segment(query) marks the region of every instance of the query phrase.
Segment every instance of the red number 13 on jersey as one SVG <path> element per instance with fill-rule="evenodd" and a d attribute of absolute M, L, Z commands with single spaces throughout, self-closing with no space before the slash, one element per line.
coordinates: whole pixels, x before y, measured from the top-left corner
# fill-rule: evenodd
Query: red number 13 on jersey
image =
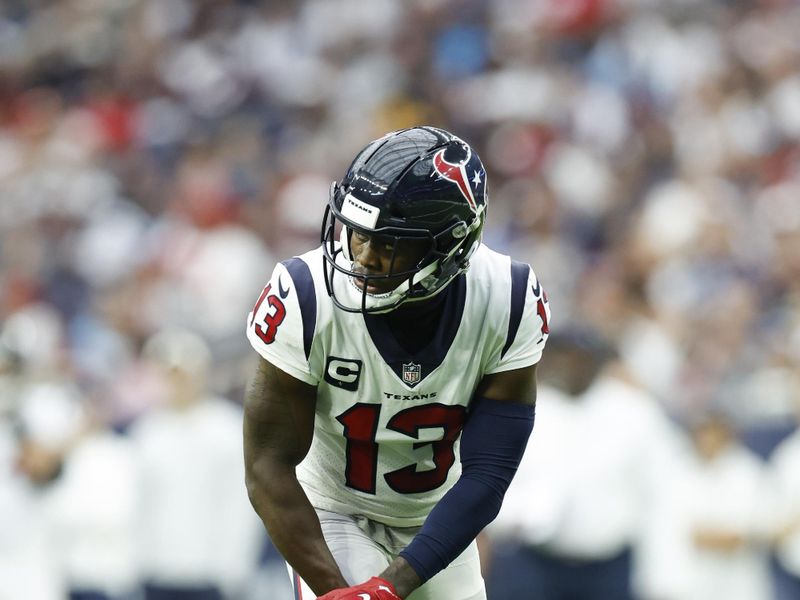
<path fill-rule="evenodd" d="M 281 325 L 286 315 L 286 311 L 285 306 L 280 298 L 274 294 L 270 294 L 272 284 L 268 284 L 262 292 L 253 310 L 253 316 L 250 325 L 254 325 L 256 315 L 265 299 L 271 308 L 270 312 L 266 313 L 261 322 L 255 324 L 255 331 L 259 338 L 266 344 L 270 344 L 274 342 L 278 327 Z"/>
<path fill-rule="evenodd" d="M 454 445 L 466 421 L 466 409 L 462 406 L 452 406 L 436 403 L 410 407 L 395 414 L 388 422 L 386 428 L 418 440 L 421 429 L 439 428 L 443 430 L 442 439 L 428 442 L 416 442 L 415 447 L 428 444 L 432 445 L 433 470 L 418 471 L 415 463 L 383 475 L 387 483 L 396 492 L 405 494 L 425 492 L 437 488 L 445 482 L 449 471 L 455 461 Z M 357 403 L 336 418 L 344 427 L 343 434 L 347 441 L 345 482 L 348 487 L 372 494 L 376 493 L 376 485 L 379 445 L 376 441 L 381 404 Z"/>

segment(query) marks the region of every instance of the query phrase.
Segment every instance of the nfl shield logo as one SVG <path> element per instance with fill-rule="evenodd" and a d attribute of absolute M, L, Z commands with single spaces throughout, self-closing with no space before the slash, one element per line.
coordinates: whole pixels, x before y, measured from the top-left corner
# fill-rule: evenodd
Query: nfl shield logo
<path fill-rule="evenodd" d="M 421 375 L 421 365 L 413 363 L 403 363 L 402 378 L 405 383 L 410 386 L 414 386 L 420 381 Z"/>

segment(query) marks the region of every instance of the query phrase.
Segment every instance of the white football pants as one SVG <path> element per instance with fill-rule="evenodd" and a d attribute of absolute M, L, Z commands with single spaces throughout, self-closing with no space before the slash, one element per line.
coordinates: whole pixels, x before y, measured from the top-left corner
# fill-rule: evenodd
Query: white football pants
<path fill-rule="evenodd" d="M 346 581 L 353 586 L 381 573 L 410 541 L 420 527 L 406 528 L 391 527 L 359 516 L 350 516 L 317 510 L 325 539 Z M 481 575 L 477 544 L 473 541 L 450 565 L 408 596 L 406 600 L 486 600 L 484 581 Z M 313 600 L 317 597 L 303 580 L 288 566 L 296 600 Z"/>

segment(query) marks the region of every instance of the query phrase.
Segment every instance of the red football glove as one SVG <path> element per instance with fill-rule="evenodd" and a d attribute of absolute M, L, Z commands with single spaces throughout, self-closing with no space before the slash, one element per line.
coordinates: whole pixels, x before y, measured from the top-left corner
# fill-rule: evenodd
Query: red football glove
<path fill-rule="evenodd" d="M 333 590 L 324 595 L 319 597 L 318 600 L 401 600 L 391 583 L 379 577 L 373 577 L 369 580 L 361 584 L 355 586 Z"/>

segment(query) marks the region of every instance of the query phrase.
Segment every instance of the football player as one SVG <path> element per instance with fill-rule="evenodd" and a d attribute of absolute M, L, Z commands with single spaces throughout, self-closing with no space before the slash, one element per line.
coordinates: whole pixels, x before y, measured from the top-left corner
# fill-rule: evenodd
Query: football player
<path fill-rule="evenodd" d="M 530 267 L 490 250 L 480 242 L 488 200 L 486 171 L 476 152 L 458 137 L 435 127 L 416 127 L 391 133 L 370 143 L 357 155 L 341 181 L 332 184 L 318 248 L 278 264 L 247 319 L 247 336 L 262 358 L 246 398 L 244 434 L 248 492 L 254 506 L 292 571 L 296 598 L 350 599 L 477 600 L 486 597 L 474 538 L 496 515 L 525 447 L 534 422 L 535 371 L 548 335 L 549 309 L 545 293 Z"/>

